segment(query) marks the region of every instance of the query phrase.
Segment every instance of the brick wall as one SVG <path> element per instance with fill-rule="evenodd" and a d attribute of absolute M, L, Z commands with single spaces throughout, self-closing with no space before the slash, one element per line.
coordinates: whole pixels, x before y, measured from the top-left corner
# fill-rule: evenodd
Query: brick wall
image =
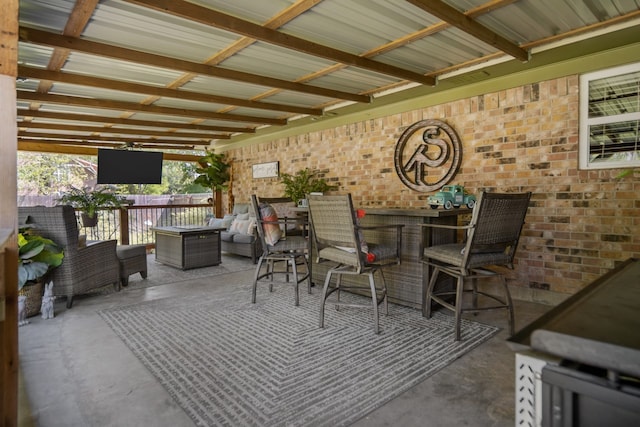
<path fill-rule="evenodd" d="M 456 130 L 462 142 L 463 159 L 460 171 L 452 182 L 462 184 L 473 194 L 481 190 L 513 192 L 532 191 L 533 195 L 518 253 L 516 270 L 509 273 L 510 284 L 522 291 L 540 289 L 566 294 L 574 293 L 625 259 L 640 256 L 640 174 L 616 180 L 619 170 L 583 171 L 577 169 L 578 157 L 579 76 L 569 76 L 390 116 L 359 122 L 336 128 L 305 134 L 229 151 L 233 164 L 233 193 L 237 202 L 247 201 L 252 193 L 268 197 L 283 195 L 283 186 L 277 178 L 252 179 L 251 164 L 279 160 L 281 172 L 292 173 L 306 167 L 318 170 L 343 193 L 350 192 L 357 207 L 384 207 L 424 208 L 427 194 L 416 192 L 404 186 L 395 173 L 393 156 L 396 142 L 406 127 L 422 119 L 441 119 Z"/>

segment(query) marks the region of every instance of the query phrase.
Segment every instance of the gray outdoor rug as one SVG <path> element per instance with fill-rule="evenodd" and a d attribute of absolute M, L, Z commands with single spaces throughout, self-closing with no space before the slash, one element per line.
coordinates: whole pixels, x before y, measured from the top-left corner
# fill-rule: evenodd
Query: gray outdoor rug
<path fill-rule="evenodd" d="M 462 322 L 462 342 L 454 342 L 452 317 L 436 312 L 432 319 L 424 319 L 417 310 L 390 304 L 388 317 L 381 316 L 381 335 L 374 335 L 370 310 L 347 308 L 336 311 L 333 306 L 327 306 L 324 330 L 318 327 L 319 305 L 319 288 L 311 296 L 301 286 L 300 307 L 293 306 L 293 289 L 289 286 L 276 287 L 273 293 L 259 287 L 257 304 L 250 304 L 250 287 L 243 285 L 231 291 L 214 290 L 208 294 L 158 300 L 102 311 L 101 316 L 166 389 L 198 426 L 228 425 L 233 426 L 338 426 L 352 423 L 425 379 L 494 335 L 499 328 L 468 321 Z M 343 293 L 343 299 L 360 297 Z"/>

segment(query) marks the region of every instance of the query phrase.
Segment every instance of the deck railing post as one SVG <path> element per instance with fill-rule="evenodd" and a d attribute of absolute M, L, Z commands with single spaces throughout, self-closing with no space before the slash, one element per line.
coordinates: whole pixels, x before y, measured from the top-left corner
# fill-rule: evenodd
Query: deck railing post
<path fill-rule="evenodd" d="M 126 206 L 119 207 L 120 219 L 120 243 L 123 245 L 129 245 L 129 228 L 128 207 Z"/>

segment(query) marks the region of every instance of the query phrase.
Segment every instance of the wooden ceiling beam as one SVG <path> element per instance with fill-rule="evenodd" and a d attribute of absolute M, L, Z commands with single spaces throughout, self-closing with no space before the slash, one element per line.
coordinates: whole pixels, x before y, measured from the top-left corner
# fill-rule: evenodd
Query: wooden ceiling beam
<path fill-rule="evenodd" d="M 165 144 L 185 146 L 192 146 L 196 145 L 201 146 L 206 146 L 210 145 L 210 141 L 196 140 L 190 141 L 163 139 L 142 138 L 120 137 L 110 136 L 88 135 L 67 134 L 55 133 L 32 132 L 26 131 L 18 131 L 18 137 L 36 139 L 62 139 L 78 141 L 102 141 L 119 142 L 127 144 L 149 143 L 160 144 Z"/>
<path fill-rule="evenodd" d="M 176 70 L 270 87 L 276 87 L 287 90 L 333 98 L 348 100 L 363 103 L 371 102 L 369 96 L 328 89 L 239 71 L 211 66 L 178 59 L 87 40 L 65 36 L 45 31 L 33 29 L 20 26 L 19 31 L 20 42 L 25 42 L 54 47 L 59 47 L 99 56 L 113 58 L 125 61 L 149 65 Z"/>
<path fill-rule="evenodd" d="M 97 146 L 95 148 L 84 146 L 71 146 L 59 144 L 41 143 L 22 141 L 18 141 L 18 150 L 22 151 L 45 152 L 63 154 L 86 155 L 97 156 L 98 150 Z M 163 160 L 174 161 L 180 161 L 197 162 L 201 156 L 164 152 L 163 155 Z"/>
<path fill-rule="evenodd" d="M 318 116 L 323 114 L 322 109 L 307 108 L 273 103 L 266 103 L 214 95 L 186 90 L 180 90 L 107 79 L 103 78 L 35 68 L 21 65 L 18 69 L 18 76 L 28 78 L 58 82 L 135 93 L 195 101 L 237 106 L 261 110 L 278 111 Z"/>
<path fill-rule="evenodd" d="M 283 125 L 287 124 L 287 120 L 283 119 L 276 119 L 261 117 L 219 113 L 208 111 L 146 105 L 131 102 L 97 99 L 63 95 L 43 94 L 20 90 L 17 93 L 17 99 L 21 100 L 36 101 L 42 103 L 47 103 L 88 107 L 117 110 L 170 115 L 186 117 L 197 117 L 217 120 L 255 123 L 275 125 Z"/>
<path fill-rule="evenodd" d="M 34 144 L 43 144 L 60 146 L 61 151 L 65 149 L 61 147 L 75 146 L 76 147 L 97 147 L 117 149 L 157 149 L 165 150 L 169 149 L 178 150 L 194 150 L 194 146 L 156 144 L 127 144 L 108 142 L 97 141 L 63 140 L 34 140 L 19 138 L 18 142 L 22 142 Z"/>
<path fill-rule="evenodd" d="M 177 138 L 204 139 L 230 139 L 230 135 L 226 134 L 213 134 L 189 132 L 183 132 L 161 131 L 146 129 L 137 129 L 109 127 L 87 126 L 65 124 L 21 121 L 17 123 L 18 128 L 31 129 L 63 130 L 68 131 L 107 134 L 140 135 L 155 136 L 165 136 Z"/>
<path fill-rule="evenodd" d="M 434 78 L 418 73 L 349 53 L 287 34 L 201 6 L 181 0 L 124 0 L 128 2 L 163 12 L 189 20 L 218 28 L 306 54 L 357 67 L 398 78 L 432 86 L 436 83 Z"/>
<path fill-rule="evenodd" d="M 113 125 L 117 124 L 135 126 L 174 129 L 185 129 L 205 131 L 211 131 L 235 133 L 256 133 L 255 128 L 237 127 L 213 126 L 198 124 L 143 120 L 115 117 L 99 116 L 87 114 L 80 114 L 37 110 L 17 109 L 17 116 L 27 118 L 44 118 L 73 121 L 101 123 Z"/>
<path fill-rule="evenodd" d="M 522 61 L 529 61 L 529 52 L 479 23 L 453 7 L 439 0 L 405 0 L 429 13 L 482 41 Z"/>

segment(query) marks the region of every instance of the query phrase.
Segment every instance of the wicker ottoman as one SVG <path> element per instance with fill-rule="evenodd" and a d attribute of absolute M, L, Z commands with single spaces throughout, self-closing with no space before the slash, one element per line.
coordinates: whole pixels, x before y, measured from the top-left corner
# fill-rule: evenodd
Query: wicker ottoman
<path fill-rule="evenodd" d="M 130 275 L 139 272 L 143 279 L 147 277 L 147 260 L 146 245 L 119 245 L 116 249 L 120 267 L 120 277 L 122 286 L 128 286 L 128 279 Z"/>

